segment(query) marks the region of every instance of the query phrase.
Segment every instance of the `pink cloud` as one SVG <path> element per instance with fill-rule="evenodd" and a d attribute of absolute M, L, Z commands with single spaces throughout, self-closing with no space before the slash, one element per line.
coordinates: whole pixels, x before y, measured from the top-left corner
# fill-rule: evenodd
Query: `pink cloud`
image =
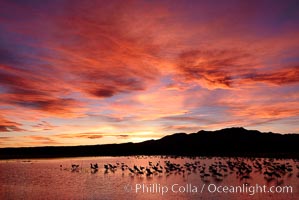
<path fill-rule="evenodd" d="M 57 138 L 53 141 L 36 137 L 28 138 L 27 145 L 38 145 L 39 141 L 44 143 L 53 144 L 70 140 L 77 144 L 81 142 L 90 144 L 98 139 L 105 142 L 112 141 L 110 137 L 118 141 L 137 141 L 152 137 L 156 138 L 169 133 L 171 129 L 181 131 L 193 131 L 197 127 L 210 129 L 231 126 L 262 125 L 267 123 L 298 116 L 297 108 L 298 96 L 298 53 L 299 46 L 297 13 L 290 9 L 292 2 L 267 4 L 258 2 L 242 3 L 220 3 L 216 5 L 208 2 L 195 2 L 191 4 L 181 1 L 167 2 L 131 1 L 127 2 L 121 1 L 86 1 L 29 3 L 2 1 L 0 8 L 0 36 L 4 39 L 0 41 L 0 109 L 3 116 L 0 120 L 0 131 L 15 134 L 26 128 L 27 132 L 37 131 L 54 134 Z M 15 137 L 16 145 L 21 145 L 22 141 L 17 141 Z M 73 129 L 80 133 L 72 133 Z"/>
<path fill-rule="evenodd" d="M 11 121 L 0 116 L 0 133 L 3 132 L 7 132 L 20 131 L 24 131 L 24 130 L 22 127 L 21 129 L 22 125 L 23 124 L 19 124 L 21 123 Z"/>

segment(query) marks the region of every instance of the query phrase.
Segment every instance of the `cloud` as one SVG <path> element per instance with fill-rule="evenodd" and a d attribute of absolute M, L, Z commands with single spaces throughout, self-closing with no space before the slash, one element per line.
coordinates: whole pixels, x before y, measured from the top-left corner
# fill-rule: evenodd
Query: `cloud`
<path fill-rule="evenodd" d="M 82 103 L 74 99 L 70 98 L 64 98 L 59 96 L 65 92 L 64 83 L 59 80 L 46 76 L 42 76 L 37 73 L 33 73 L 27 70 L 1 65 L 0 66 L 0 84 L 5 93 L 0 94 L 1 99 L 0 101 L 2 104 L 19 106 L 24 108 L 43 111 L 53 115 L 60 116 L 68 116 L 66 115 L 74 116 L 78 110 L 80 110 Z"/>
<path fill-rule="evenodd" d="M 15 146 L 24 147 L 40 146 L 64 146 L 64 144 L 56 141 L 47 141 L 49 140 L 44 141 L 38 140 L 39 141 L 35 141 L 15 143 Z"/>
<path fill-rule="evenodd" d="M 27 138 L 35 140 L 52 141 L 54 140 L 50 138 L 51 137 L 36 135 L 28 135 L 30 136 L 25 136 L 25 138 Z"/>
<path fill-rule="evenodd" d="M 116 141 L 139 141 L 150 138 L 156 138 L 174 132 L 169 129 L 187 132 L 195 130 L 198 125 L 203 129 L 211 129 L 232 126 L 256 125 L 260 127 L 271 122 L 277 123 L 282 127 L 294 127 L 290 121 L 281 120 L 297 116 L 298 88 L 298 59 L 299 41 L 298 13 L 294 9 L 294 3 L 290 1 L 273 3 L 269 8 L 268 2 L 255 2 L 243 3 L 229 2 L 216 4 L 198 1 L 191 4 L 183 1 L 166 2 L 154 1 L 76 1 L 65 1 L 29 2 L 13 1 L 1 1 L 0 14 L 0 113 L 6 118 L 0 118 L 0 131 L 16 135 L 15 144 L 37 145 L 46 142 L 46 138 L 23 138 L 16 133 L 26 128 L 26 135 L 33 131 L 39 131 L 47 137 L 55 137 L 53 142 L 69 144 L 87 144 L 108 143 Z"/>
<path fill-rule="evenodd" d="M 41 121 L 41 122 L 35 125 L 32 125 L 32 127 L 33 127 L 35 131 L 40 130 L 52 130 L 58 127 L 56 126 L 54 126 L 49 123 L 45 121 Z"/>
<path fill-rule="evenodd" d="M 164 130 L 168 131 L 177 132 L 177 131 L 190 133 L 192 132 L 196 132 L 202 129 L 203 128 L 199 125 L 193 125 L 187 124 L 189 125 L 172 125 L 165 127 L 164 126 Z"/>
<path fill-rule="evenodd" d="M 258 104 L 248 105 L 239 106 L 235 105 L 231 105 L 232 108 L 231 111 L 234 115 L 235 116 L 245 116 L 249 118 L 253 118 L 272 119 L 280 119 L 299 115 L 299 113 L 298 109 L 295 109 L 299 106 L 299 102 L 284 102 L 274 103 L 273 101 L 273 103 L 269 105 L 265 104 L 259 105 Z M 263 109 L 260 108 L 262 107 Z"/>
<path fill-rule="evenodd" d="M 297 84 L 299 83 L 299 78 L 298 80 L 299 74 L 299 66 L 294 66 L 290 67 L 285 67 L 274 70 L 273 69 L 266 71 L 268 72 L 263 72 L 252 74 L 244 75 L 244 80 L 241 81 L 248 82 L 262 82 L 268 84 L 280 85 Z"/>
<path fill-rule="evenodd" d="M 173 121 L 176 123 L 182 122 L 187 123 L 185 122 L 201 123 L 213 122 L 212 120 L 208 119 L 204 116 L 200 116 L 192 115 L 194 116 L 190 115 L 192 116 L 176 115 L 178 116 L 169 116 L 161 118 L 162 120 L 166 120 Z"/>
<path fill-rule="evenodd" d="M 154 81 L 159 73 L 159 71 L 155 64 L 158 59 L 156 55 L 160 48 L 149 40 L 145 40 L 142 29 L 146 28 L 141 25 L 137 31 L 132 28 L 134 22 L 130 19 L 134 19 L 139 12 L 133 9 L 131 3 L 116 2 L 106 5 L 99 2 L 94 2 L 98 7 L 91 6 L 90 3 L 75 2 L 65 9 L 63 18 L 53 19 L 53 35 L 45 45 L 54 52 L 54 56 L 49 55 L 44 59 L 51 61 L 54 66 L 58 65 L 63 67 L 60 70 L 68 76 L 70 80 L 76 82 L 74 89 L 95 98 L 108 98 L 120 93 L 124 93 L 144 90 L 147 86 L 148 82 Z"/>
<path fill-rule="evenodd" d="M 14 18 L 9 18 L 9 11 L 4 11 L 8 15 L 3 17 L 3 33 L 14 32 L 14 35 L 3 34 L 8 42 L 2 44 L 1 51 L 3 55 L 0 59 L 0 86 L 2 90 L 0 103 L 43 112 L 51 116 L 62 117 L 75 117 L 84 115 L 84 103 L 79 99 L 71 96 L 75 93 L 85 97 L 99 99 L 110 98 L 116 95 L 145 90 L 159 76 L 158 59 L 159 45 L 153 44 L 149 33 L 146 41 L 144 33 L 152 27 L 140 26 L 139 32 L 133 29 L 135 21 L 130 20 L 140 14 L 130 2 L 129 5 L 117 1 L 107 5 L 97 2 L 93 2 L 99 7 L 94 7 L 91 3 L 78 1 L 65 6 L 60 14 L 54 13 L 49 15 L 44 7 L 38 8 L 34 14 L 26 16 L 26 10 L 35 9 L 33 5 L 6 2 L 5 4 L 8 9 L 18 8 L 19 12 Z M 24 17 L 26 28 L 34 31 L 25 31 L 19 21 Z M 36 16 L 44 19 L 44 23 L 40 23 Z M 23 42 L 18 41 L 17 37 L 24 37 Z"/>
<path fill-rule="evenodd" d="M 260 69 L 258 64 L 251 60 L 254 58 L 251 54 L 232 50 L 225 50 L 221 51 L 217 50 L 212 51 L 191 51 L 181 54 L 178 63 L 178 67 L 179 73 L 181 73 L 186 81 L 194 81 L 204 88 L 213 89 L 230 89 L 244 87 L 249 84 L 266 83 L 264 84 L 282 85 L 295 84 L 299 82 L 298 78 L 299 76 L 299 66 L 280 66 L 280 68 L 271 68 L 267 70 L 262 68 Z"/>
<path fill-rule="evenodd" d="M 147 134 L 141 135 L 133 133 L 127 134 L 109 133 L 110 134 L 105 133 L 91 132 L 85 132 L 83 133 L 75 133 L 57 134 L 50 137 L 56 138 L 67 139 L 74 139 L 78 138 L 85 139 L 102 139 L 112 137 L 112 138 L 123 139 L 129 139 L 135 137 L 145 137 L 147 138 L 151 136 L 156 137 L 161 137 L 158 135 Z M 110 143 L 113 143 L 113 141 L 110 141 Z"/>
<path fill-rule="evenodd" d="M 105 136 L 105 134 L 101 133 L 87 132 L 85 133 L 75 133 L 59 134 L 52 136 L 54 137 L 66 139 L 77 138 L 84 138 L 93 139 L 97 139 L 101 138 Z"/>
<path fill-rule="evenodd" d="M 117 135 L 116 137 L 120 138 L 121 139 L 122 139 L 130 137 L 129 135 Z"/>
<path fill-rule="evenodd" d="M 251 56 L 249 53 L 241 52 L 234 50 L 205 50 L 201 51 L 197 50 L 188 51 L 181 54 L 178 60 L 178 68 L 179 72 L 183 75 L 186 81 L 194 81 L 200 84 L 202 87 L 212 89 L 222 88 L 223 89 L 228 89 L 233 87 L 234 81 L 245 74 L 254 70 L 254 65 L 249 61 Z"/>
<path fill-rule="evenodd" d="M 72 139 L 78 138 L 93 139 L 98 139 L 106 137 L 115 137 L 119 139 L 124 139 L 130 137 L 129 135 L 121 134 L 109 134 L 94 132 L 87 132 L 83 133 L 75 133 L 59 134 L 52 136 L 55 138 Z"/>
<path fill-rule="evenodd" d="M 41 135 L 26 135 L 21 137 L 23 140 L 24 141 L 22 146 L 51 146 L 55 145 L 55 146 L 59 145 L 63 145 L 63 144 L 56 140 L 56 139 L 49 135 L 45 136 Z"/>
<path fill-rule="evenodd" d="M 23 130 L 25 129 L 21 128 L 22 124 L 8 120 L 0 116 L 0 132 L 11 132 L 15 131 L 19 132 L 20 131 L 25 131 Z"/>

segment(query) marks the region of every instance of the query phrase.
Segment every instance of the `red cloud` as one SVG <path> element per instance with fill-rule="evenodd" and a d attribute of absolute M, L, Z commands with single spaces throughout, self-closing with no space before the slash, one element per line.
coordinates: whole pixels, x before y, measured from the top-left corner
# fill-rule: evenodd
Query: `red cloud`
<path fill-rule="evenodd" d="M 199 84 L 204 87 L 211 88 L 220 88 L 227 89 L 233 87 L 234 81 L 238 78 L 251 71 L 254 70 L 252 65 L 247 58 L 251 56 L 249 54 L 231 50 L 232 51 L 224 50 L 226 51 L 213 50 L 215 51 L 210 50 L 208 51 L 192 51 L 186 52 L 180 55 L 178 62 L 178 68 L 180 73 L 182 73 L 187 81 L 199 81 Z"/>
<path fill-rule="evenodd" d="M 118 3 L 108 6 L 98 2 L 99 7 L 81 2 L 74 2 L 65 9 L 62 16 L 45 17 L 43 13 L 38 14 L 46 18 L 45 25 L 52 30 L 46 34 L 42 34 L 44 25 L 38 23 L 33 16 L 26 18 L 27 29 L 35 29 L 40 28 L 37 35 L 30 31 L 20 32 L 18 20 L 11 19 L 10 23 L 5 26 L 6 31 L 13 31 L 20 36 L 32 39 L 18 45 L 37 52 L 33 54 L 25 52 L 20 52 L 18 48 L 7 51 L 9 56 L 0 57 L 0 84 L 4 91 L 0 96 L 0 102 L 5 105 L 12 105 L 29 109 L 41 111 L 53 116 L 79 116 L 84 111 L 82 102 L 76 98 L 66 97 L 76 93 L 84 94 L 88 98 L 108 98 L 118 94 L 144 90 L 158 77 L 159 71 L 156 65 L 158 57 L 159 46 L 154 44 L 150 40 L 144 40 L 144 34 L 142 30 L 136 32 L 131 29 L 135 22 L 129 23 L 135 16 L 140 13 L 126 3 Z M 25 9 L 18 5 L 18 9 L 23 10 L 20 15 L 26 14 Z M 132 10 L 130 16 L 124 14 Z M 120 17 L 124 20 L 128 23 L 121 22 Z"/>
<path fill-rule="evenodd" d="M 221 88 L 224 89 L 228 89 L 236 87 L 242 87 L 242 85 L 251 84 L 262 82 L 267 84 L 284 85 L 291 84 L 299 82 L 299 66 L 289 67 L 284 67 L 273 69 L 267 71 L 260 69 L 258 65 L 251 60 L 253 56 L 247 53 L 242 53 L 234 51 L 192 51 L 181 54 L 178 63 L 178 72 L 183 74 L 185 80 L 198 82 L 203 87 L 211 89 Z"/>
<path fill-rule="evenodd" d="M 0 116 L 0 132 L 6 132 L 19 131 L 23 131 L 25 130 L 21 128 L 22 124 L 8 120 Z"/>
<path fill-rule="evenodd" d="M 294 91 L 298 89 L 298 21 L 295 17 L 294 12 L 287 9 L 291 4 L 284 2 L 271 5 L 270 10 L 268 4 L 252 3 L 248 4 L 226 3 L 217 5 L 199 2 L 190 4 L 182 1 L 172 4 L 148 1 L 143 2 L 129 1 L 79 1 L 75 0 L 70 3 L 51 1 L 42 3 L 1 1 L 0 18 L 0 101 L 1 114 L 8 119 L 0 118 L 0 131 L 19 131 L 28 126 L 49 117 L 49 122 L 57 120 L 51 117 L 59 117 L 59 128 L 43 122 L 32 127 L 33 131 L 39 129 L 57 133 L 65 133 L 75 127 L 85 127 L 76 129 L 79 133 L 54 136 L 61 140 L 95 138 L 106 136 L 125 140 L 127 136 L 111 135 L 111 132 L 120 133 L 125 125 L 127 132 L 137 133 L 129 136 L 127 139 L 158 136 L 138 133 L 139 129 L 145 130 L 155 126 L 153 133 L 166 127 L 182 131 L 199 124 L 207 128 L 264 122 L 273 119 L 299 115 L 296 111 L 298 95 L 287 101 L 283 97 L 289 96 L 286 90 Z M 84 132 L 95 131 L 103 129 L 93 129 L 98 122 L 113 127 L 113 131 L 89 134 Z M 76 117 L 79 124 L 75 125 L 63 118 Z M 36 145 L 39 141 L 48 142 L 37 137 L 29 144 Z M 226 98 L 230 98 L 228 105 L 220 101 Z M 260 94 L 248 95 L 261 88 Z M 98 118 L 91 117 L 91 113 L 103 116 Z M 279 89 L 282 95 L 275 96 Z M 276 91 L 268 91 L 269 87 Z M 261 95 L 269 96 L 262 99 Z"/>
<path fill-rule="evenodd" d="M 293 84 L 299 83 L 299 66 L 294 66 L 290 67 L 286 67 L 274 70 L 273 69 L 268 71 L 269 72 L 263 72 L 252 74 L 246 75 L 243 81 L 244 82 L 262 82 L 270 84 L 278 85 L 282 85 Z"/>
<path fill-rule="evenodd" d="M 72 98 L 64 98 L 59 96 L 67 93 L 67 89 L 66 85 L 69 85 L 59 80 L 54 78 L 33 73 L 31 71 L 19 69 L 11 67 L 0 65 L 0 83 L 3 88 L 5 92 L 2 94 L 0 94 L 1 99 L 0 102 L 5 105 L 12 105 L 24 107 L 29 109 L 38 110 L 59 116 L 76 115 L 76 111 L 79 110 L 82 105 L 83 104 Z"/>
<path fill-rule="evenodd" d="M 57 19 L 53 18 L 53 37 L 45 45 L 54 52 L 54 56 L 48 55 L 45 60 L 50 61 L 54 67 L 59 66 L 59 71 L 69 79 L 65 80 L 73 82 L 73 90 L 79 91 L 93 97 L 104 98 L 113 96 L 117 94 L 143 90 L 148 86 L 148 83 L 154 81 L 160 73 L 156 65 L 158 60 L 159 46 L 154 44 L 150 39 L 145 41 L 143 30 L 137 31 L 132 29 L 135 22 L 131 20 L 139 13 L 130 4 L 120 2 L 109 6 L 98 2 L 98 7 L 91 6 L 89 3 L 75 2 L 64 12 L 64 18 Z M 141 26 L 141 29 L 145 27 Z"/>

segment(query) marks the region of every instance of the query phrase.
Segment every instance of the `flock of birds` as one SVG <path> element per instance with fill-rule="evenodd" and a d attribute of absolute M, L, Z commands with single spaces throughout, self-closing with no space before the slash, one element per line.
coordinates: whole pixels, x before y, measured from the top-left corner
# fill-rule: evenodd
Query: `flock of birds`
<path fill-rule="evenodd" d="M 164 159 L 164 163 L 159 161 L 156 162 L 148 161 L 148 165 L 144 166 L 136 166 L 138 165 L 129 166 L 122 162 L 117 162 L 114 164 L 108 163 L 103 165 L 104 169 L 104 173 L 115 173 L 117 170 L 121 170 L 122 174 L 128 172 L 130 176 L 144 176 L 149 177 L 176 174 L 185 176 L 193 173 L 198 174 L 204 182 L 209 182 L 212 178 L 216 181 L 221 181 L 230 174 L 235 174 L 240 181 L 246 181 L 252 178 L 252 172 L 262 174 L 267 182 L 276 181 L 277 184 L 282 184 L 285 177 L 292 177 L 296 170 L 298 179 L 299 177 L 299 160 L 293 160 L 297 169 L 293 169 L 293 165 L 288 162 L 279 162 L 275 159 L 257 158 L 238 158 L 216 159 L 212 164 L 207 164 L 202 160 L 196 160 L 196 158 L 192 158 L 190 162 L 180 163 L 176 163 L 165 157 L 161 157 Z M 90 163 L 90 167 L 91 173 L 97 173 L 99 169 L 98 163 Z M 79 172 L 83 168 L 76 164 L 71 164 L 71 172 Z"/>

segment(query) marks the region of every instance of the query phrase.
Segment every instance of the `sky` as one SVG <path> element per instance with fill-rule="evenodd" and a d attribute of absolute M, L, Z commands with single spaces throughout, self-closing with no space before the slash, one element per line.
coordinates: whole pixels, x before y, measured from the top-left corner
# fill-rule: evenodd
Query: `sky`
<path fill-rule="evenodd" d="M 107 1 L 55 0 L 36 1 L 32 0 L 0 0 L 0 147 L 84 145 L 131 142 L 138 142 L 150 139 L 157 139 L 170 134 L 180 132 L 192 133 L 201 130 L 216 130 L 229 127 L 243 127 L 267 132 L 290 133 L 299 133 L 299 1 L 218 1 L 134 0 L 123 1 L 111 0 Z"/>

